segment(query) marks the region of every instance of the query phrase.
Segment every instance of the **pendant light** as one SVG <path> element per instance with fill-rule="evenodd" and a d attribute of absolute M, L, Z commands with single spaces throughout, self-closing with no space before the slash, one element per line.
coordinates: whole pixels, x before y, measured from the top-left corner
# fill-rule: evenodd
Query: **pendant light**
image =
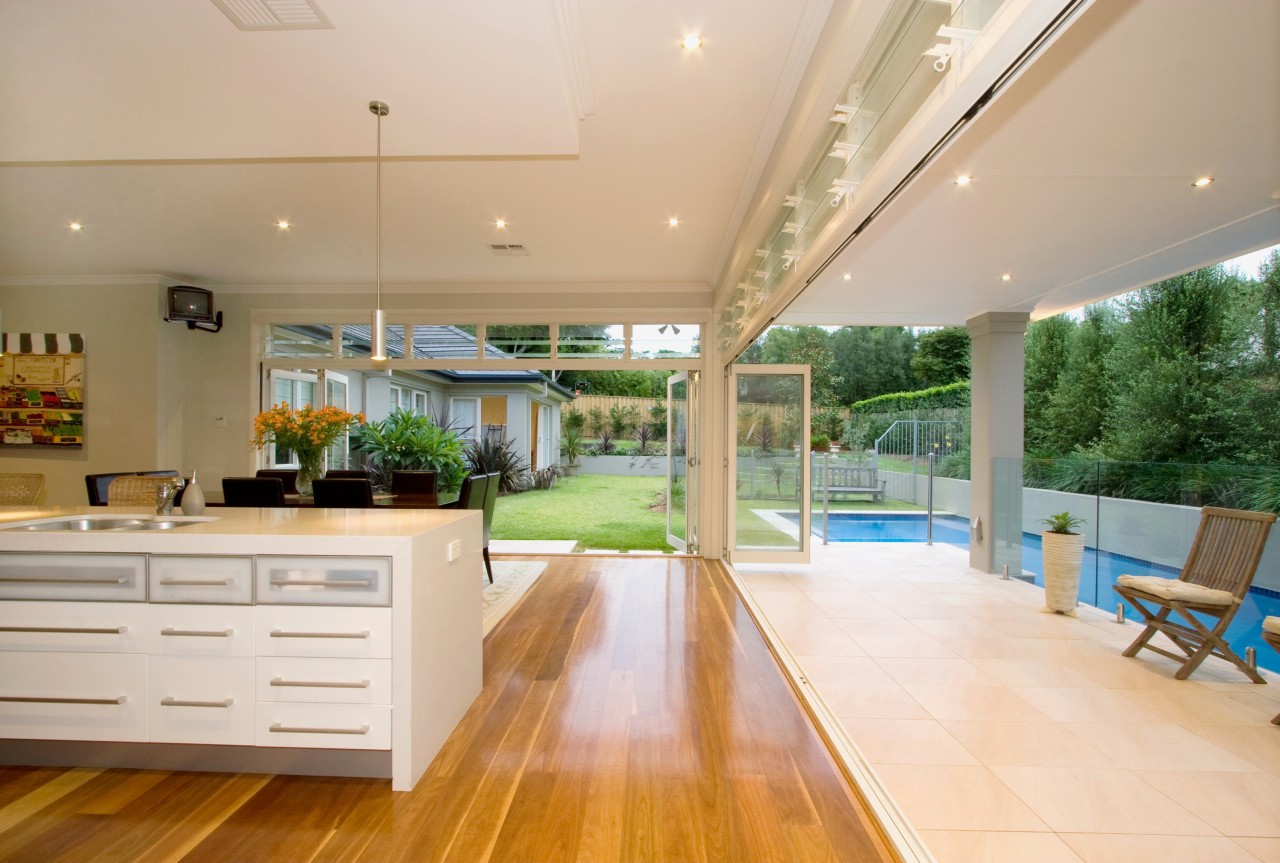
<path fill-rule="evenodd" d="M 377 117 L 376 200 L 377 219 L 376 240 L 376 301 L 372 317 L 371 360 L 386 361 L 385 315 L 381 307 L 382 235 L 382 206 L 381 119 L 389 114 L 389 106 L 381 101 L 370 101 L 368 108 Z"/>

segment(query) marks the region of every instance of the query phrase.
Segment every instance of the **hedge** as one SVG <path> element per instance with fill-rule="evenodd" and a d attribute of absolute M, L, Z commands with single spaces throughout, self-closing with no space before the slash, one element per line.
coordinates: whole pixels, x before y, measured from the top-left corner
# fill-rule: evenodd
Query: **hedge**
<path fill-rule="evenodd" d="M 951 384 L 913 391 L 885 394 L 853 403 L 850 407 L 850 414 L 857 415 L 892 412 L 924 410 L 939 408 L 966 408 L 970 406 L 970 384 L 966 380 Z"/>

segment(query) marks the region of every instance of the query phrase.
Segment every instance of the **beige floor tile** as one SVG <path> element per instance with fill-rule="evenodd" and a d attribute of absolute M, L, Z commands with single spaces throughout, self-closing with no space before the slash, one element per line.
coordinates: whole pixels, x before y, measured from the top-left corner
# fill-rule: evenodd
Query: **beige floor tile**
<path fill-rule="evenodd" d="M 1207 836 L 1144 836 L 1109 834 L 1068 833 L 1059 835 L 1075 852 L 1084 863 L 1139 863 L 1143 861 L 1158 861 L 1162 863 L 1258 863 L 1269 858 L 1259 858 L 1228 838 Z"/>
<path fill-rule="evenodd" d="M 908 719 L 931 719 L 929 713 L 901 687 L 894 683 L 868 684 L 845 689 L 819 690 L 823 699 L 842 723 L 852 719 L 865 718 Z"/>
<path fill-rule="evenodd" d="M 938 640 L 957 655 L 968 658 L 1045 658 L 1053 655 L 1053 641 L 1041 639 L 1019 639 L 993 634 L 991 629 L 987 627 L 986 634 L 980 637 L 966 636 L 935 636 Z"/>
<path fill-rule="evenodd" d="M 980 670 L 974 662 L 960 658 L 888 657 L 879 657 L 874 660 L 899 684 L 963 685 L 982 686 L 998 685 L 996 681 Z"/>
<path fill-rule="evenodd" d="M 978 658 L 970 661 L 987 675 L 1002 684 L 1012 686 L 1040 687 L 1099 688 L 1101 684 L 1062 662 L 1045 659 L 1023 658 Z"/>
<path fill-rule="evenodd" d="M 992 632 L 988 622 L 972 619 L 917 619 L 912 618 L 910 622 L 926 633 L 934 637 L 956 637 L 982 639 L 991 638 Z"/>
<path fill-rule="evenodd" d="M 844 657 L 865 656 L 864 651 L 833 622 L 825 618 L 794 618 L 790 617 L 776 618 L 769 614 L 769 621 L 791 651 L 797 655 Z"/>
<path fill-rule="evenodd" d="M 1255 772 L 1258 768 L 1253 764 L 1181 726 L 1169 724 L 1121 723 L 1092 724 L 1076 722 L 1065 727 L 1108 757 L 1111 766 L 1134 769 Z"/>
<path fill-rule="evenodd" d="M 1007 688 L 1000 686 L 971 686 L 952 684 L 904 684 L 903 688 L 938 720 L 1022 721 L 1035 722 L 1048 721 L 1049 717 Z"/>
<path fill-rule="evenodd" d="M 838 657 L 801 655 L 796 658 L 806 676 L 814 686 L 822 688 L 856 690 L 859 686 L 893 684 L 893 679 L 873 660 L 867 657 Z"/>
<path fill-rule="evenodd" d="M 1198 736 L 1273 775 L 1280 776 L 1280 728 L 1268 724 L 1255 726 L 1187 726 L 1188 730 Z"/>
<path fill-rule="evenodd" d="M 932 720 L 864 719 L 846 718 L 842 723 L 850 737 L 868 760 L 874 764 L 906 764 L 973 765 L 979 763 L 942 725 Z"/>
<path fill-rule="evenodd" d="M 1118 769 L 1077 768 L 996 767 L 990 769 L 1056 832 L 1161 834 L 1178 835 L 1217 835 L 1213 827 L 1129 771 Z"/>
<path fill-rule="evenodd" d="M 1082 673 L 1106 687 L 1117 689 L 1159 689 L 1186 682 L 1175 680 L 1168 665 L 1149 660 L 1146 655 L 1129 658 L 1121 655 L 1121 647 L 1112 648 L 1096 644 L 1081 644 L 1075 653 L 1077 660 L 1074 667 Z"/>
<path fill-rule="evenodd" d="M 1084 863 L 1078 855 L 1054 833 L 1003 832 L 960 830 L 921 830 L 920 835 L 938 863 Z M 1135 863 L 1131 860 L 1124 863 Z"/>
<path fill-rule="evenodd" d="M 958 741 L 982 763 L 991 766 L 1050 767 L 1080 767 L 1103 768 L 1115 766 L 1103 753 L 1059 723 L 1034 721 L 1021 722 L 1002 721 L 949 720 L 941 723 Z"/>
<path fill-rule="evenodd" d="M 752 592 L 781 590 L 799 593 L 799 589 L 791 582 L 787 576 L 777 573 L 750 573 L 740 573 L 744 583 Z"/>
<path fill-rule="evenodd" d="M 846 578 L 843 573 L 827 571 L 823 572 L 793 573 L 786 576 L 792 585 L 807 593 L 821 592 L 832 593 L 843 593 L 858 590 L 856 586 Z"/>
<path fill-rule="evenodd" d="M 834 610 L 831 615 L 832 620 L 844 631 L 851 636 L 856 637 L 863 635 L 927 637 L 926 633 L 913 623 L 900 617 L 874 617 L 852 618 L 844 617 Z"/>
<path fill-rule="evenodd" d="M 1043 613 L 1036 611 L 1025 611 L 1015 619 L 995 619 L 991 621 L 992 628 L 999 632 L 1018 638 L 1047 638 L 1054 639 L 1087 640 L 1095 637 L 1088 625 L 1075 618 Z"/>
<path fill-rule="evenodd" d="M 984 766 L 881 765 L 876 769 L 913 825 L 922 830 L 1046 831 L 1048 826 Z"/>
<path fill-rule="evenodd" d="M 905 657 L 954 658 L 955 654 L 937 640 L 922 634 L 912 636 L 878 635 L 862 635 L 852 638 L 867 655 L 874 657 Z"/>
<path fill-rule="evenodd" d="M 1267 863 L 1273 863 L 1273 861 L 1280 861 L 1280 838 L 1233 837 L 1233 841 L 1260 861 Z"/>
<path fill-rule="evenodd" d="M 1093 688 L 1021 687 L 1012 687 L 1017 694 L 1055 720 L 1061 722 L 1137 722 L 1160 724 L 1167 722 L 1160 714 L 1142 705 L 1139 700 L 1126 697 L 1128 691 Z"/>
<path fill-rule="evenodd" d="M 1135 771 L 1136 775 L 1171 799 L 1192 810 L 1202 819 L 1224 834 L 1230 836 L 1280 837 L 1280 778 L 1261 773 L 1240 773 L 1197 771 Z"/>
<path fill-rule="evenodd" d="M 826 617 L 826 612 L 801 591 L 783 590 L 765 590 L 754 594 L 755 598 L 768 617 L 773 620 L 785 617 L 819 618 Z"/>
<path fill-rule="evenodd" d="M 1226 695 L 1201 687 L 1192 686 L 1163 689 L 1131 690 L 1116 690 L 1122 694 L 1162 717 L 1164 721 L 1185 725 L 1252 725 L 1268 723 L 1273 714 L 1270 703 L 1259 699 L 1246 700 L 1243 696 Z"/>
<path fill-rule="evenodd" d="M 881 618 L 889 616 L 884 612 L 893 611 L 882 604 L 868 597 L 863 593 L 855 589 L 847 591 L 816 590 L 805 588 L 803 593 L 830 618 L 839 618 L 876 617 Z M 895 613 L 895 618 L 902 619 Z"/>

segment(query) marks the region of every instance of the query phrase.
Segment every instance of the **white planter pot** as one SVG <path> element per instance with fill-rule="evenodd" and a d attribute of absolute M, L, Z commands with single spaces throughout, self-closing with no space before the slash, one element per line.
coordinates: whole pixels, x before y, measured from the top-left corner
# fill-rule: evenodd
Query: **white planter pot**
<path fill-rule="evenodd" d="M 1068 534 L 1045 532 L 1041 534 L 1044 566 L 1044 586 L 1047 611 L 1075 616 L 1075 608 L 1078 602 L 1079 585 L 1085 538 L 1082 534 Z"/>

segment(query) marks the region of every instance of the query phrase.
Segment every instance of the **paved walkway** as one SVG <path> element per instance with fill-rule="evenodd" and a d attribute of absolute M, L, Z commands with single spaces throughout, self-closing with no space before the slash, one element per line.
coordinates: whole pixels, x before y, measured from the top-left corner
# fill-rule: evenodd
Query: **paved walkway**
<path fill-rule="evenodd" d="M 941 863 L 1116 863 L 1147 859 L 1171 863 L 1280 861 L 1280 729 L 1269 721 L 1280 709 L 1280 678 L 1255 686 L 1224 661 L 1209 659 L 1187 682 L 1172 679 L 1173 662 L 1150 653 L 1128 660 L 1119 653 L 1139 630 L 1133 622 L 1119 626 L 1111 615 L 1081 605 L 1078 619 L 1042 613 L 1043 591 L 1035 586 L 972 570 L 965 550 L 946 545 L 847 543 L 816 547 L 809 566 L 743 565 L 736 568 L 849 736 L 885 783 Z"/>

